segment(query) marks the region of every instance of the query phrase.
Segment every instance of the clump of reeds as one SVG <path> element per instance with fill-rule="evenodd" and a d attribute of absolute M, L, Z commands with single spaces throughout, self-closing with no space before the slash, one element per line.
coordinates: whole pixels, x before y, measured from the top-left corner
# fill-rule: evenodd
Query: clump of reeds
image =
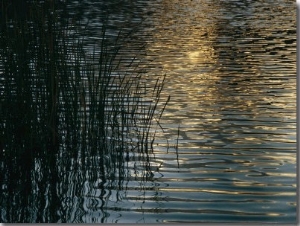
<path fill-rule="evenodd" d="M 56 221 L 56 210 L 61 194 L 57 190 L 57 184 L 65 182 L 62 175 L 69 170 L 79 170 L 88 172 L 91 178 L 101 178 L 104 183 L 109 180 L 114 181 L 110 175 L 114 175 L 121 181 L 125 180 L 125 162 L 129 160 L 129 152 L 134 152 L 146 157 L 146 161 L 151 150 L 155 134 L 152 123 L 160 118 L 165 106 L 163 103 L 159 110 L 160 95 L 164 82 L 164 76 L 154 79 L 146 79 L 142 73 L 133 73 L 126 71 L 131 65 L 130 63 L 125 66 L 118 54 L 124 36 L 119 36 L 120 41 L 110 38 L 106 32 L 105 21 L 103 21 L 102 34 L 99 45 L 100 50 L 89 54 L 84 48 L 83 41 L 77 38 L 76 29 L 58 15 L 53 1 L 38 2 L 34 1 L 27 6 L 28 13 L 20 18 L 3 14 L 0 35 L 0 130 L 1 180 L 3 191 L 3 196 L 0 201 L 3 214 L 1 218 L 1 222 L 37 222 Z M 49 213 L 34 214 L 28 205 L 34 202 L 42 209 L 44 204 L 42 194 L 49 190 L 53 201 L 50 202 Z M 19 213 L 14 212 L 17 205 L 22 206 Z M 24 199 L 18 199 L 20 193 Z M 119 189 L 123 186 L 119 183 Z M 29 214 L 32 218 L 26 218 Z"/>

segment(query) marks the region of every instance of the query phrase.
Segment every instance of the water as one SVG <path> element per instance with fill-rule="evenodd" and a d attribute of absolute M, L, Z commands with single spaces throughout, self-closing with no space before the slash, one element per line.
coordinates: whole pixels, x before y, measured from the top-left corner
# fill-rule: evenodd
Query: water
<path fill-rule="evenodd" d="M 153 181 L 148 182 L 147 190 L 142 189 L 138 192 L 132 187 L 127 193 L 126 201 L 132 205 L 128 211 L 124 208 L 119 211 L 120 217 L 117 222 L 242 222 L 270 222 L 293 223 L 296 219 L 296 100 L 296 63 L 295 3 L 291 1 L 258 1 L 254 2 L 246 1 L 181 1 L 152 1 L 148 9 L 152 13 L 146 22 L 144 33 L 148 34 L 147 45 L 147 59 L 154 60 L 154 67 L 148 74 L 166 73 L 167 80 L 164 92 L 172 97 L 161 122 L 165 130 L 157 144 L 152 164 L 157 166 L 157 170 L 154 174 Z"/>
<path fill-rule="evenodd" d="M 138 43 L 145 44 L 145 51 L 136 53 L 138 59 L 145 63 L 140 65 L 149 77 L 166 74 L 166 81 L 161 100 L 166 100 L 170 94 L 170 101 L 160 122 L 162 129 L 158 126 L 153 155 L 140 157 L 138 153 L 132 153 L 123 167 L 111 167 L 116 170 L 105 176 L 97 165 L 97 159 L 90 159 L 96 163 L 84 171 L 72 165 L 66 165 L 63 158 L 59 163 L 59 181 L 55 184 L 56 192 L 50 184 L 44 185 L 45 194 L 38 194 L 29 202 L 38 204 L 31 209 L 33 219 L 44 221 L 51 219 L 56 222 L 113 223 L 208 222 L 212 223 L 237 222 L 268 223 L 296 223 L 296 20 L 296 6 L 294 1 L 211 1 L 194 0 L 190 1 L 166 0 L 141 1 L 124 1 L 123 5 L 110 6 L 113 16 L 110 33 L 114 34 L 114 28 L 120 26 L 124 28 L 136 25 L 143 21 L 135 35 L 135 39 Z M 88 46 L 96 42 L 99 10 L 101 6 L 92 1 L 87 1 L 84 8 L 74 4 L 69 6 L 73 13 L 80 7 L 81 19 L 91 21 L 87 40 Z M 134 53 L 135 42 L 130 42 L 126 48 Z M 33 173 L 38 185 L 43 182 L 38 173 Z M 42 169 L 42 161 L 38 160 L 34 163 L 37 170 Z M 113 159 L 105 156 L 105 161 L 115 164 Z M 6 213 L 1 209 L 2 219 Z M 124 57 L 130 54 L 124 50 Z M 48 174 L 46 169 L 41 175 Z M 60 200 L 58 204 L 52 200 Z"/>

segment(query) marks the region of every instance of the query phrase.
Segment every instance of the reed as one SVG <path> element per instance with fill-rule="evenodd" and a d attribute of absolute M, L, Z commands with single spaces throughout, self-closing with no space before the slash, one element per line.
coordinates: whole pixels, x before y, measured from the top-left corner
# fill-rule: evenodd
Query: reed
<path fill-rule="evenodd" d="M 119 51 L 124 40 L 131 37 L 120 33 L 117 39 L 112 39 L 106 32 L 106 21 L 103 22 L 99 46 L 91 54 L 85 50 L 83 40 L 78 37 L 76 27 L 61 16 L 56 8 L 55 1 L 33 1 L 28 6 L 28 13 L 20 18 L 13 13 L 2 14 L 0 45 L 0 149 L 2 174 L 0 180 L 4 189 L 1 199 L 1 222 L 56 222 L 59 218 L 63 221 L 67 221 L 67 210 L 63 208 L 62 198 L 66 196 L 69 182 L 67 172 L 71 171 L 79 175 L 87 175 L 89 182 L 101 179 L 104 192 L 105 184 L 115 189 L 122 189 L 126 176 L 127 163 L 134 160 L 129 157 L 130 153 L 137 154 L 144 165 L 145 176 L 150 169 L 149 160 L 155 135 L 154 123 L 158 123 L 162 113 L 167 103 L 161 103 L 160 94 L 163 88 L 164 76 L 147 80 L 143 73 L 134 72 L 134 60 L 125 65 Z M 52 201 L 46 210 L 43 195 L 48 191 Z M 57 209 L 66 215 L 63 217 L 57 215 Z M 35 209 L 44 209 L 43 213 L 36 213 Z M 61 191 L 56 190 L 59 183 Z"/>

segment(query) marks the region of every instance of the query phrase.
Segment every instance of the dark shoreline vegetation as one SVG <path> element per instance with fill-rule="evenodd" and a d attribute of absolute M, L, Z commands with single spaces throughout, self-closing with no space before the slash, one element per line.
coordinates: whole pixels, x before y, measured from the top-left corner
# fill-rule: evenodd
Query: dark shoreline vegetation
<path fill-rule="evenodd" d="M 143 72 L 135 71 L 134 58 L 123 59 L 119 52 L 124 42 L 132 42 L 130 33 L 120 33 L 116 36 L 110 36 L 107 31 L 109 15 L 104 15 L 98 46 L 91 54 L 84 49 L 84 42 L 77 33 L 78 28 L 53 1 L 31 1 L 21 9 L 26 9 L 21 13 L 2 0 L 0 40 L 0 137 L 1 197 L 0 201 L 1 211 L 0 222 L 81 222 L 83 196 L 97 197 L 98 202 L 91 202 L 89 208 L 102 212 L 103 221 L 105 221 L 105 208 L 112 190 L 119 191 L 126 188 L 126 182 L 131 175 L 128 169 L 129 162 L 133 162 L 141 183 L 151 178 L 150 159 L 156 129 L 160 126 L 159 122 L 168 100 L 162 100 L 160 94 L 164 84 L 164 75 L 148 79 Z M 99 194 L 93 193 L 95 186 L 99 190 Z M 79 212 L 73 213 L 76 208 Z M 71 189 L 70 184 L 75 185 Z"/>

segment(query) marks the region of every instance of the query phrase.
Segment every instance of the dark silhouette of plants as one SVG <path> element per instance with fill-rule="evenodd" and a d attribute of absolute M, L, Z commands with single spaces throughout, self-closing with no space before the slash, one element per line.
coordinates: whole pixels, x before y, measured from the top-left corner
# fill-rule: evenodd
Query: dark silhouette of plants
<path fill-rule="evenodd" d="M 74 203 L 66 201 L 69 197 L 70 183 L 77 184 L 69 180 L 71 174 L 80 181 L 77 187 L 72 190 L 74 196 L 81 196 L 80 191 L 85 180 L 92 184 L 96 181 L 101 192 L 100 197 L 102 203 L 100 208 L 102 212 L 108 197 L 104 198 L 105 189 L 123 189 L 127 176 L 126 168 L 129 161 L 140 161 L 145 171 L 144 176 L 150 175 L 149 157 L 155 135 L 152 123 L 158 123 L 166 104 L 160 104 L 160 95 L 164 82 L 164 75 L 151 80 L 143 78 L 143 73 L 131 73 L 132 60 L 125 67 L 119 53 L 122 43 L 130 41 L 130 35 L 121 33 L 117 38 L 111 38 L 106 31 L 106 23 L 109 17 L 102 21 L 102 28 L 99 47 L 101 49 L 90 53 L 86 51 L 74 24 L 62 16 L 56 1 L 23 1 L 24 7 L 21 14 L 15 6 L 17 1 L 2 1 L 2 6 L 0 38 L 0 134 L 1 176 L 2 193 L 0 201 L 1 211 L 1 222 L 72 222 L 69 211 Z M 92 185 L 85 192 L 89 193 L 92 189 Z M 137 159 L 131 157 L 137 155 Z"/>

